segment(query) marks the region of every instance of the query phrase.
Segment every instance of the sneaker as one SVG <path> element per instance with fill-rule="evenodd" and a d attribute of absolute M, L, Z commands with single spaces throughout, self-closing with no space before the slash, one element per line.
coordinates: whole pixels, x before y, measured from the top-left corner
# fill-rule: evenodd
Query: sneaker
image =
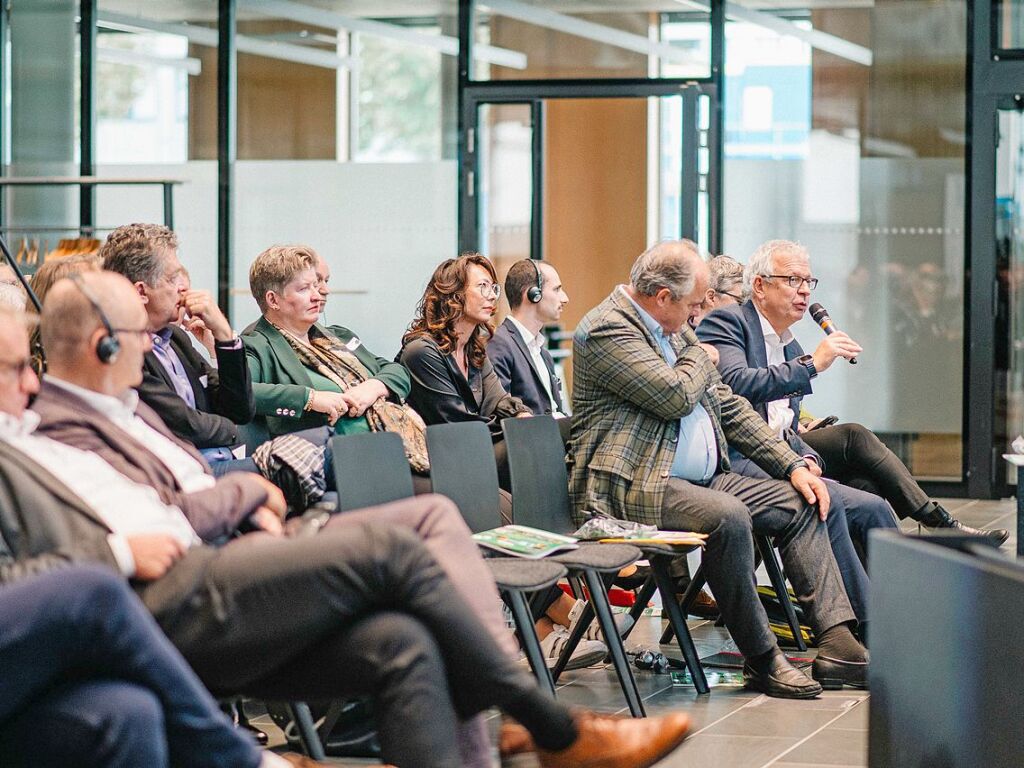
<path fill-rule="evenodd" d="M 579 643 L 567 662 L 565 669 L 569 670 L 583 668 L 601 662 L 609 651 L 604 643 L 594 640 L 581 639 Z M 541 641 L 540 645 L 547 664 L 549 668 L 554 668 L 564 647 L 569 639 L 569 634 L 564 627 L 556 625 L 553 631 Z"/>
<path fill-rule="evenodd" d="M 577 624 L 583 614 L 585 602 L 578 599 L 569 613 L 570 625 L 567 631 L 570 634 Z M 623 613 L 616 616 L 615 621 L 620 638 L 633 626 L 634 621 L 628 613 Z M 599 624 L 593 620 L 582 636 L 583 640 L 598 641 L 603 641 L 603 636 Z"/>

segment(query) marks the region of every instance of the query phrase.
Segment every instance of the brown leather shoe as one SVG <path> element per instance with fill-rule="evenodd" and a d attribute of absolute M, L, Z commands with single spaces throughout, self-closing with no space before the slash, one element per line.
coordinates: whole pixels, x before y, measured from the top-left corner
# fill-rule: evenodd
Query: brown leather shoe
<path fill-rule="evenodd" d="M 646 768 L 664 757 L 680 745 L 685 738 L 690 726 L 690 717 L 682 713 L 674 713 L 658 717 L 639 719 L 617 717 L 581 710 L 573 712 L 579 736 L 569 748 L 556 752 L 536 750 L 541 768 Z"/>
<path fill-rule="evenodd" d="M 513 721 L 506 721 L 501 724 L 499 731 L 498 742 L 499 754 L 503 757 L 537 751 L 531 736 L 525 727 Z"/>

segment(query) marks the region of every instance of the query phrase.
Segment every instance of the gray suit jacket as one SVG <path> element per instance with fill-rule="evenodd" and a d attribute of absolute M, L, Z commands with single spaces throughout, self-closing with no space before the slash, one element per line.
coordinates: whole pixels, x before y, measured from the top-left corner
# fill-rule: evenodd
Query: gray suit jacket
<path fill-rule="evenodd" d="M 97 454 L 119 472 L 135 482 L 155 488 L 164 503 L 178 506 L 201 538 L 207 541 L 214 541 L 232 533 L 243 520 L 267 500 L 266 492 L 238 473 L 230 473 L 219 479 L 213 489 L 185 494 L 170 470 L 150 450 L 74 394 L 45 382 L 32 408 L 42 417 L 37 432 L 59 442 Z M 174 437 L 153 410 L 140 401 L 136 413 L 150 427 L 160 433 L 205 466 L 205 461 L 192 445 Z"/>
<path fill-rule="evenodd" d="M 110 530 L 92 509 L 51 473 L 4 442 L 0 442 L 0 583 L 7 583 L 74 564 L 95 563 L 120 572 L 107 540 Z M 182 608 L 187 608 L 192 597 L 202 587 L 207 565 L 216 551 L 207 547 L 194 547 L 160 580 L 135 587 L 152 613 L 159 618 L 173 619 Z"/>

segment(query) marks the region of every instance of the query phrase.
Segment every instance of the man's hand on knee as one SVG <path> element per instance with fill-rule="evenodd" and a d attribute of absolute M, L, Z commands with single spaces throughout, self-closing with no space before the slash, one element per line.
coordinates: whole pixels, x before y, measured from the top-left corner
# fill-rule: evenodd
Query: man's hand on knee
<path fill-rule="evenodd" d="M 827 519 L 830 503 L 829 493 L 823 481 L 817 477 L 805 467 L 799 467 L 790 474 L 790 482 L 809 504 L 817 504 L 820 518 L 823 522 Z"/>

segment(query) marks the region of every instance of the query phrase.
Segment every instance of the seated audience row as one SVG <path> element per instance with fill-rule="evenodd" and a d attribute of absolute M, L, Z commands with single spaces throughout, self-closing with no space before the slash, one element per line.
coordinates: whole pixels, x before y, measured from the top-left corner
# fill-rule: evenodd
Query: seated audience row
<path fill-rule="evenodd" d="M 248 693 L 273 699 L 370 695 L 376 701 L 384 758 L 401 766 L 458 764 L 456 724 L 490 706 L 502 707 L 528 729 L 543 765 L 648 765 L 675 746 L 686 732 L 685 715 L 641 722 L 572 714 L 542 693 L 499 644 L 501 636 L 481 624 L 478 615 L 496 614 L 496 592 L 472 541 L 451 503 L 433 495 L 332 519 L 313 535 L 280 536 L 280 530 L 249 534 L 216 548 L 204 543 L 184 513 L 151 485 L 130 480 L 107 461 L 115 456 L 152 450 L 177 482 L 194 474 L 189 462 L 203 464 L 146 414 L 130 393 L 142 378 L 143 356 L 149 344 L 145 310 L 133 286 L 119 276 L 101 272 L 55 284 L 44 308 L 41 330 L 53 373 L 42 394 L 57 388 L 71 405 L 56 409 L 44 399 L 37 405 L 46 415 L 24 409 L 39 387 L 28 363 L 28 336 L 16 315 L 6 314 L 0 323 L 0 358 L 8 365 L 0 385 L 0 470 L 6 491 L 0 499 L 3 541 L 0 575 L 8 583 L 79 562 L 101 564 L 132 579 L 145 606 L 213 693 Z M 437 537 L 425 544 L 400 519 L 451 520 L 449 543 L 461 547 L 457 571 L 478 568 L 470 594 L 453 582 L 433 553 L 443 549 Z M 284 507 L 268 488 L 241 486 L 232 494 L 280 516 Z M 86 432 L 110 440 L 101 455 L 74 447 L 62 440 Z M 478 613 L 467 608 L 475 592 L 491 594 Z M 230 475 L 197 492 L 215 491 Z"/>

